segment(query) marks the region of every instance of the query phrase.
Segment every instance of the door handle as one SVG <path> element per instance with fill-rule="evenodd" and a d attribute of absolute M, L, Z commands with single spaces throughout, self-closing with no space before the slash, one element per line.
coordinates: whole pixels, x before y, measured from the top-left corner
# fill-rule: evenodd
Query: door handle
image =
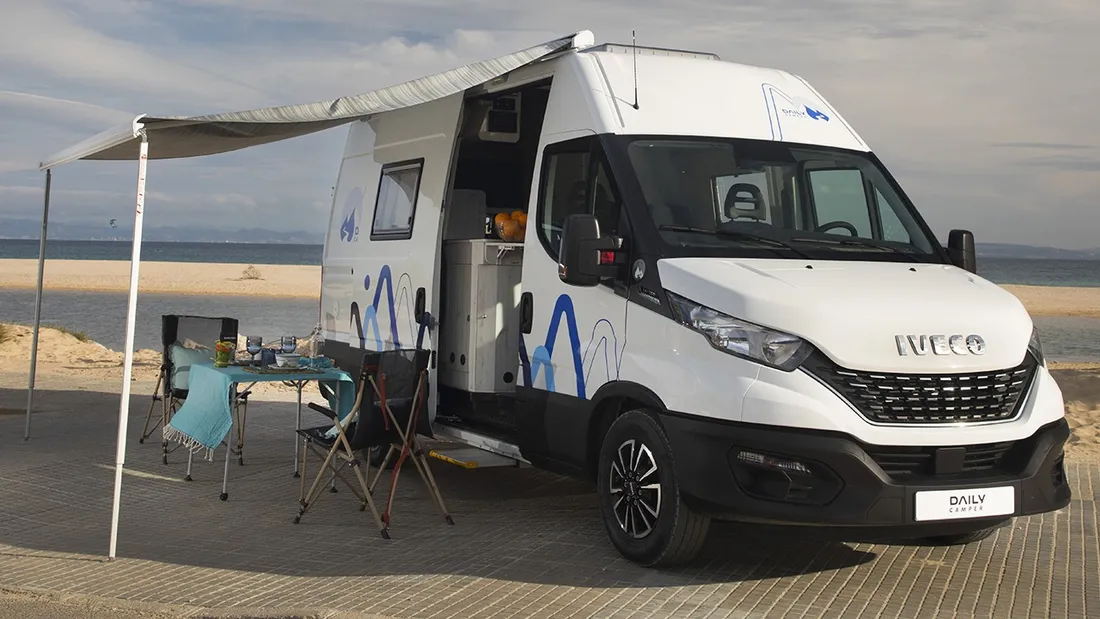
<path fill-rule="evenodd" d="M 419 287 L 416 291 L 414 305 L 414 316 L 415 320 L 418 324 L 422 324 L 422 323 L 426 309 L 426 291 L 424 287 Z"/>
<path fill-rule="evenodd" d="M 521 333 L 527 334 L 531 333 L 533 326 L 533 297 L 531 292 L 525 292 L 521 294 L 520 305 L 520 327 Z"/>

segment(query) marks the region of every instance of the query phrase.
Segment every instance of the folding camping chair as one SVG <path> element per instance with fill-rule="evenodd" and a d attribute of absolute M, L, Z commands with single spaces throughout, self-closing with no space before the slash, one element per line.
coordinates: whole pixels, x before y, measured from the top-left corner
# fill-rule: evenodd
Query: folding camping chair
<path fill-rule="evenodd" d="M 361 510 L 370 509 L 383 537 L 387 539 L 398 476 L 404 459 L 410 458 L 447 523 L 454 525 L 432 474 L 425 454 L 417 439 L 418 434 L 431 435 L 430 424 L 425 413 L 428 392 L 427 369 L 431 351 L 423 349 L 398 349 L 365 353 L 360 369 L 355 404 L 341 421 L 333 410 L 312 403 L 308 406 L 332 419 L 333 425 L 298 430 L 303 439 L 303 467 L 299 511 L 294 521 L 298 523 L 307 510 L 316 502 L 322 491 L 322 481 L 328 471 L 350 488 L 362 503 Z M 395 453 L 398 457 L 391 474 L 390 492 L 384 512 L 380 516 L 372 498 L 374 489 Z M 305 487 L 306 449 L 325 460 L 307 493 Z M 388 451 L 378 472 L 369 485 L 370 467 L 369 450 L 377 446 L 388 446 Z M 357 484 L 352 484 L 343 476 L 341 468 L 348 466 L 354 470 Z"/>
<path fill-rule="evenodd" d="M 143 443 L 159 427 L 170 422 L 171 418 L 187 397 L 189 368 L 192 363 L 210 360 L 214 354 L 214 344 L 219 340 L 237 341 L 238 331 L 238 319 L 224 317 L 208 317 L 184 315 L 162 315 L 161 343 L 162 347 L 162 360 L 148 413 L 139 443 Z M 241 451 L 249 390 L 239 394 L 234 409 L 238 416 L 238 441 L 237 454 Z M 150 428 L 157 402 L 161 403 L 161 416 Z M 163 461 L 166 465 L 169 452 L 167 440 L 162 440 Z M 196 345 L 203 348 L 192 348 Z"/>

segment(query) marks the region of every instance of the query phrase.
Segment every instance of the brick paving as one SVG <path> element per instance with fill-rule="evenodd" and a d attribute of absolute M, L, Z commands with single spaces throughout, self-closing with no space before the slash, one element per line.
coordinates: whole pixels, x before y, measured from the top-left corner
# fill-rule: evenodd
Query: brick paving
<path fill-rule="evenodd" d="M 231 462 L 229 501 L 219 501 L 223 451 L 211 462 L 196 459 L 192 482 L 183 481 L 187 455 L 181 449 L 162 465 L 158 438 L 144 445 L 136 443 L 148 404 L 149 386 L 135 386 L 117 561 L 107 561 L 118 396 L 110 393 L 41 391 L 32 442 L 22 442 L 24 391 L 7 382 L 0 390 L 0 587 L 224 611 L 276 613 L 359 612 L 369 616 L 410 618 L 557 617 L 868 617 L 1100 617 L 1100 545 L 1097 520 L 1100 464 L 1078 459 L 1067 464 L 1075 499 L 1061 512 L 1016 521 L 987 540 L 964 548 L 836 542 L 818 533 L 739 525 L 714 525 L 707 550 L 695 565 L 675 570 L 642 569 L 622 559 L 606 540 L 593 491 L 585 485 L 533 469 L 502 468 L 468 471 L 432 460 L 432 467 L 457 525 L 444 524 L 411 465 L 402 470 L 389 541 L 382 540 L 349 491 L 324 495 L 299 525 L 293 524 L 300 482 L 292 476 L 293 403 L 254 401 L 249 407 L 245 466 Z M 307 410 L 305 420 L 323 420 Z M 383 506 L 385 489 L 375 499 Z"/>

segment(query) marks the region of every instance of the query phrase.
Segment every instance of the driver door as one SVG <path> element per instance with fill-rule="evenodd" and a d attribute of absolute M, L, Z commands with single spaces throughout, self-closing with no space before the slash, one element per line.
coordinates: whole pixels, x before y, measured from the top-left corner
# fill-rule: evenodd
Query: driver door
<path fill-rule="evenodd" d="M 520 342 L 521 375 L 517 387 L 517 405 L 521 420 L 521 446 L 526 454 L 545 457 L 570 465 L 582 465 L 585 457 L 585 440 L 591 409 L 589 400 L 603 384 L 619 378 L 620 361 L 625 345 L 626 296 L 615 291 L 622 285 L 612 281 L 589 288 L 566 285 L 558 278 L 558 259 L 562 225 L 569 214 L 587 213 L 596 215 L 602 234 L 625 234 L 625 211 L 598 138 L 592 132 L 575 132 L 569 138 L 545 146 L 537 166 L 541 171 L 529 214 L 522 277 L 524 321 Z"/>

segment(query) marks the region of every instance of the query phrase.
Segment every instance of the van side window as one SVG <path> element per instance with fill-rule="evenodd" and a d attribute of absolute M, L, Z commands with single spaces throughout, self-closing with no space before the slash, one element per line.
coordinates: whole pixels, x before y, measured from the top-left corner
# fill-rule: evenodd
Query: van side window
<path fill-rule="evenodd" d="M 554 153 L 549 155 L 545 167 L 544 193 L 539 205 L 538 228 L 540 238 L 546 246 L 552 257 L 558 257 L 562 228 L 565 219 L 569 214 L 586 212 L 586 185 L 589 153 L 586 147 L 583 151 Z"/>
<path fill-rule="evenodd" d="M 383 165 L 379 183 L 371 231 L 371 240 L 402 240 L 411 238 L 421 175 L 424 159 Z"/>
<path fill-rule="evenodd" d="M 911 236 L 906 229 L 903 223 L 888 201 L 876 187 L 874 194 L 876 206 L 880 216 L 882 228 L 882 237 L 884 240 L 912 244 Z"/>
<path fill-rule="evenodd" d="M 566 144 L 550 146 L 544 158 L 542 192 L 538 206 L 538 233 L 541 241 L 550 255 L 556 260 L 559 254 L 561 234 L 565 219 L 571 214 L 593 214 L 598 219 L 601 234 L 618 234 L 624 225 L 625 214 L 606 163 L 596 142 L 591 139 L 584 138 Z"/>

